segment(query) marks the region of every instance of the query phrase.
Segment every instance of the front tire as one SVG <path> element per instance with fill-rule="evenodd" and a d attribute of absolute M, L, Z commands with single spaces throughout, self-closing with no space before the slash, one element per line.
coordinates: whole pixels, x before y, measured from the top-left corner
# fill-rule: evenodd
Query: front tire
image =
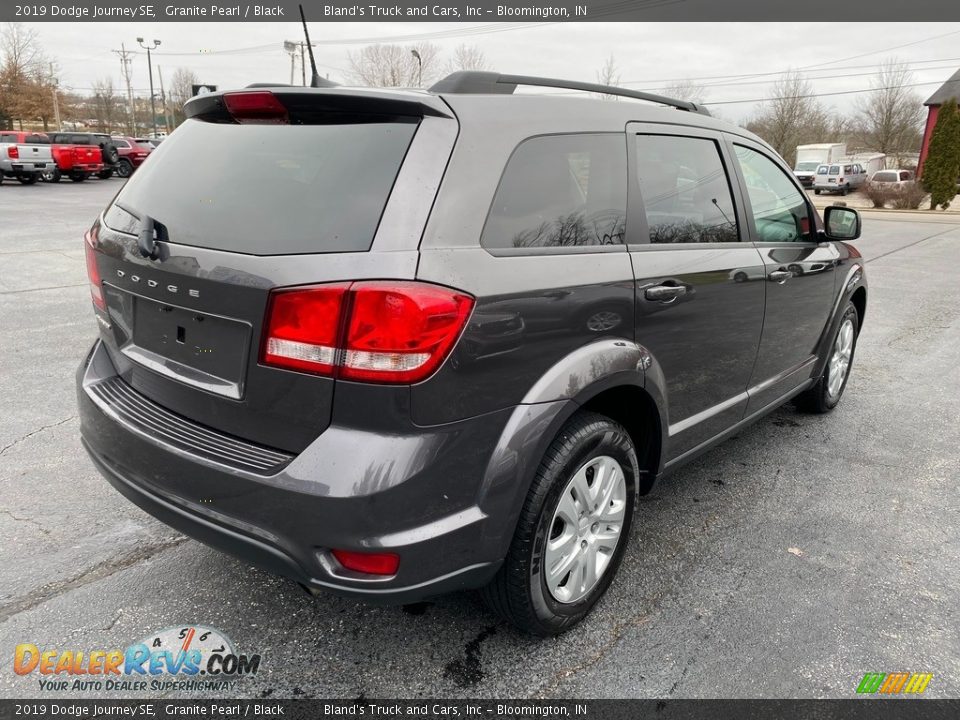
<path fill-rule="evenodd" d="M 819 195 L 821 194 L 821 190 L 819 189 L 814 189 L 815 195 Z"/>
<path fill-rule="evenodd" d="M 59 169 L 56 168 L 50 171 L 46 171 L 41 174 L 42 180 L 49 183 L 58 183 L 61 179 L 62 175 Z"/>
<path fill-rule="evenodd" d="M 828 352 L 830 353 L 823 374 L 815 385 L 797 396 L 795 403 L 798 409 L 807 412 L 820 414 L 830 412 L 839 403 L 846 386 L 852 366 L 859 330 L 859 317 L 855 306 L 848 302 Z"/>
<path fill-rule="evenodd" d="M 570 419 L 550 445 L 540 465 L 523 506 L 515 535 L 502 568 L 482 593 L 489 607 L 524 632 L 542 636 L 556 635 L 571 629 L 588 614 L 613 581 L 628 543 L 634 510 L 639 467 L 633 442 L 624 427 L 597 413 L 579 412 Z"/>

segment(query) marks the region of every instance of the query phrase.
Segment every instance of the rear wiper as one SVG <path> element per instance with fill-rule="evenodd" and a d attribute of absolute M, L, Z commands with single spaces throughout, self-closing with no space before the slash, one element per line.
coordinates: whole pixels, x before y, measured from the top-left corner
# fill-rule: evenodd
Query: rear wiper
<path fill-rule="evenodd" d="M 141 228 L 138 237 L 138 243 L 140 254 L 144 257 L 154 260 L 159 257 L 159 249 L 157 245 L 157 239 L 163 240 L 166 236 L 166 230 L 165 226 L 148 215 L 144 214 L 141 219 Z"/>

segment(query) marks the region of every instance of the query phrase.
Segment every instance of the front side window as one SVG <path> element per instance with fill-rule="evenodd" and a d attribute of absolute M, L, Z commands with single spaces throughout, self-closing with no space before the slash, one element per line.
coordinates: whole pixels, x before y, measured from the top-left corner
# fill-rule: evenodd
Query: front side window
<path fill-rule="evenodd" d="M 627 187 L 626 148 L 624 135 L 611 133 L 543 136 L 527 139 L 517 147 L 507 164 L 482 233 L 481 244 L 487 248 L 540 248 L 615 245 L 624 243 Z"/>
<path fill-rule="evenodd" d="M 740 238 L 730 187 L 716 142 L 710 139 L 660 135 L 637 135 L 637 176 L 648 224 L 651 243 L 700 243 L 737 242 Z"/>
<path fill-rule="evenodd" d="M 805 242 L 814 240 L 811 235 L 812 226 L 808 206 L 804 196 L 782 170 L 769 158 L 747 147 L 736 145 L 736 156 L 744 178 L 759 242 Z"/>

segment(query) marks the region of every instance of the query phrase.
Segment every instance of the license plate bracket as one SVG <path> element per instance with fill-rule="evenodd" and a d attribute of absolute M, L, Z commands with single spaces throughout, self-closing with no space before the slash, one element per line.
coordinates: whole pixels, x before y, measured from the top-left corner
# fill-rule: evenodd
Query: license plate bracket
<path fill-rule="evenodd" d="M 250 323 L 205 313 L 133 294 L 133 338 L 121 349 L 128 357 L 162 374 L 209 391 L 239 399 L 242 395 L 251 331 Z"/>

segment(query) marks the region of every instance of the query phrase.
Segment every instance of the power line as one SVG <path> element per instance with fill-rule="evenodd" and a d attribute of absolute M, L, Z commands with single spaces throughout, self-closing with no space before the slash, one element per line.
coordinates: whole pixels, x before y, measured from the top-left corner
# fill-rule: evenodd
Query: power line
<path fill-rule="evenodd" d="M 931 81 L 933 82 L 912 83 L 900 85 L 881 87 L 875 87 L 852 90 L 821 93 L 815 93 L 768 98 L 756 98 L 752 99 L 708 102 L 701 103 L 706 106 L 738 104 L 761 102 L 768 102 L 777 100 L 800 99 L 858 94 L 885 90 L 896 89 L 903 87 L 917 87 L 935 85 L 942 85 L 944 81 Z"/>

